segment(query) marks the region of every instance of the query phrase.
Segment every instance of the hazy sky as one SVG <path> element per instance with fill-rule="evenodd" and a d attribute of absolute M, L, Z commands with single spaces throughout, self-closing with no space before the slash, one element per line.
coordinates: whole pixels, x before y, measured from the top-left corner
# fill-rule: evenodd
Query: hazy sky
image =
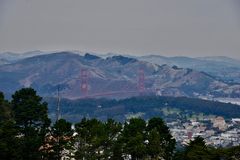
<path fill-rule="evenodd" d="M 191 56 L 195 57 L 200 56 L 205 56 L 222 55 L 240 58 L 240 0 L 0 0 L 0 52 L 10 51 L 19 52 L 34 50 L 73 50 L 88 51 L 104 53 L 110 52 L 128 54 L 157 54 L 170 56 L 181 55 Z"/>

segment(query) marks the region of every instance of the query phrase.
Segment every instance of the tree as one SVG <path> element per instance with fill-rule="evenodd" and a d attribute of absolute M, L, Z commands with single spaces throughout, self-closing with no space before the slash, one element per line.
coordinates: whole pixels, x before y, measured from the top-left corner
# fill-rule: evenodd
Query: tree
<path fill-rule="evenodd" d="M 125 156 L 129 156 L 130 155 L 132 159 L 133 160 L 144 158 L 146 155 L 145 132 L 146 128 L 146 124 L 144 120 L 139 118 L 131 118 L 128 124 L 128 122 L 125 123 L 122 135 L 120 138 L 123 143 L 123 153 Z"/>
<path fill-rule="evenodd" d="M 2 122 L 8 120 L 13 119 L 12 111 L 10 105 L 8 101 L 4 99 L 4 95 L 1 91 L 0 94 L 0 122 Z"/>
<path fill-rule="evenodd" d="M 155 118 L 151 118 L 148 122 L 148 124 L 146 129 L 148 133 L 147 136 L 148 142 L 147 149 L 148 155 L 152 158 L 159 159 L 157 158 L 170 159 L 173 157 L 173 150 L 174 152 L 176 142 L 171 135 L 168 127 L 167 127 L 162 119 L 158 117 L 153 117 Z"/>
<path fill-rule="evenodd" d="M 0 92 L 0 159 L 7 159 L 12 160 L 19 159 L 18 154 L 19 156 L 19 148 L 20 148 L 17 137 L 18 132 L 15 126 L 15 123 L 13 117 L 12 111 L 9 102 L 4 99 L 4 96 L 2 92 Z"/>
<path fill-rule="evenodd" d="M 116 160 L 120 158 L 121 158 L 121 156 L 117 158 L 116 156 L 117 152 L 116 153 L 118 145 L 116 144 L 118 143 L 117 141 L 119 136 L 121 132 L 122 127 L 121 123 L 119 123 L 115 121 L 112 119 L 108 119 L 107 122 L 104 123 L 106 132 L 106 141 L 104 145 L 104 158 L 107 159 L 108 159 L 109 156 L 112 159 Z M 115 156 L 114 154 L 115 152 Z"/>
<path fill-rule="evenodd" d="M 111 158 L 111 160 L 114 156 L 114 153 L 115 145 L 121 130 L 121 124 L 109 118 L 106 122 L 102 122 L 96 119 L 87 120 L 86 118 L 83 118 L 79 124 L 78 122 L 75 126 L 77 134 L 77 136 L 75 136 L 75 144 L 77 144 L 77 151 L 75 155 L 76 160 L 77 159 L 107 159 Z"/>
<path fill-rule="evenodd" d="M 154 129 L 150 131 L 148 135 L 147 153 L 151 159 L 158 159 L 162 157 L 164 157 L 165 152 L 163 151 L 166 150 L 162 148 L 163 146 L 161 144 L 161 138 L 159 132 L 158 133 L 157 129 Z"/>
<path fill-rule="evenodd" d="M 63 157 L 71 157 L 71 153 L 73 146 L 73 145 L 71 142 L 73 135 L 73 131 L 71 127 L 71 123 L 63 119 L 59 119 L 61 120 L 56 121 L 51 130 L 51 134 L 50 135 L 46 137 L 45 144 L 45 152 L 48 153 L 46 157 L 47 157 L 47 159 L 55 160 L 59 160 Z"/>
<path fill-rule="evenodd" d="M 116 141 L 114 141 L 112 148 L 112 152 L 113 154 L 111 158 L 109 159 L 114 160 L 123 160 L 123 150 L 122 146 L 123 148 L 123 143 L 119 137 Z"/>
<path fill-rule="evenodd" d="M 78 135 L 74 137 L 74 141 L 77 145 L 76 148 L 77 150 L 75 154 L 75 158 L 78 159 L 83 159 L 88 157 L 89 156 L 88 153 L 88 148 L 89 148 L 87 139 L 88 139 L 89 132 L 88 123 L 86 118 L 83 118 L 80 123 L 75 124 L 75 129 Z"/>
<path fill-rule="evenodd" d="M 12 95 L 12 102 L 11 102 L 13 110 L 14 118 L 16 125 L 19 131 L 20 138 L 19 138 L 21 146 L 21 159 L 27 160 L 30 159 L 39 159 L 41 158 L 41 154 L 39 151 L 40 146 L 43 145 L 44 140 L 50 124 L 50 121 L 48 117 L 47 110 L 47 103 L 43 102 L 42 103 L 42 98 L 36 94 L 36 91 L 31 88 L 23 88 L 22 90 L 16 91 L 14 95 Z"/>
<path fill-rule="evenodd" d="M 240 146 L 237 146 L 235 147 L 223 149 L 217 149 L 217 153 L 221 155 L 220 157 L 224 160 L 239 160 L 240 158 Z"/>
<path fill-rule="evenodd" d="M 216 160 L 220 159 L 218 154 L 216 154 L 215 149 L 211 148 L 206 145 L 204 140 L 203 138 L 198 136 L 193 141 L 192 139 L 188 145 L 187 145 L 183 154 L 181 154 L 182 157 L 180 158 L 187 160 Z M 179 160 L 179 157 L 178 158 Z"/>
<path fill-rule="evenodd" d="M 96 119 L 94 119 L 88 120 L 84 118 L 81 122 L 75 125 L 76 131 L 78 134 L 75 138 L 76 143 L 78 144 L 77 149 L 75 156 L 76 159 L 88 159 L 92 160 L 104 158 L 104 153 L 103 153 L 105 148 L 104 148 L 106 143 L 108 139 L 108 137 L 104 124 L 100 121 Z"/>

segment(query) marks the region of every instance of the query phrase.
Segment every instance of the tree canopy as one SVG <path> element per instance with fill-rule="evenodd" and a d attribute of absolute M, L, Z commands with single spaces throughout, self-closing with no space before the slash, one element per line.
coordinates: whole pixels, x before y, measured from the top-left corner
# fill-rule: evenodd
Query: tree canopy
<path fill-rule="evenodd" d="M 31 88 L 24 88 L 14 93 L 11 102 L 5 99 L 3 93 L 0 92 L 0 159 L 13 160 L 59 160 L 62 158 L 68 158 L 95 160 L 106 160 L 104 159 L 119 160 L 127 159 L 136 160 L 185 160 L 229 160 L 240 159 L 240 147 L 224 148 L 213 148 L 206 145 L 203 138 L 197 137 L 189 142 L 182 150 L 175 149 L 176 143 L 175 139 L 171 135 L 169 129 L 160 117 L 152 117 L 147 120 L 139 118 L 132 118 L 123 123 L 118 122 L 112 119 L 102 121 L 95 118 L 82 118 L 80 122 L 74 124 L 75 128 L 72 127 L 72 124 L 64 119 L 61 119 L 51 124 L 47 112 L 47 103 L 43 102 L 41 97 L 37 95 L 35 91 Z"/>
<path fill-rule="evenodd" d="M 39 159 L 41 158 L 41 154 L 39 151 L 40 146 L 43 145 L 44 140 L 46 135 L 48 131 L 48 127 L 50 126 L 50 119 L 48 118 L 47 109 L 47 103 L 43 102 L 42 103 L 42 98 L 36 94 L 36 91 L 31 88 L 24 88 L 18 91 L 17 91 L 12 95 L 12 99 L 11 103 L 14 121 L 15 122 L 15 126 L 18 130 L 19 142 L 21 146 L 19 149 L 22 154 L 20 159 L 25 159 L 23 160 L 32 159 Z"/>

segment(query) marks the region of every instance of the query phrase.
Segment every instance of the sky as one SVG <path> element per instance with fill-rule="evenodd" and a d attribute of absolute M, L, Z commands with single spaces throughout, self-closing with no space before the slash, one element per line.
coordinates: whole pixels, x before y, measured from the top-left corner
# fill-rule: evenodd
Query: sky
<path fill-rule="evenodd" d="M 192 57 L 213 56 L 227 56 L 240 59 L 240 0 L 0 0 L 0 52 L 4 52 L 8 51 L 15 52 L 22 52 L 34 50 L 41 50 L 45 51 L 58 50 L 77 50 L 85 52 L 112 53 L 139 55 L 154 54 L 168 56 L 188 56 Z"/>

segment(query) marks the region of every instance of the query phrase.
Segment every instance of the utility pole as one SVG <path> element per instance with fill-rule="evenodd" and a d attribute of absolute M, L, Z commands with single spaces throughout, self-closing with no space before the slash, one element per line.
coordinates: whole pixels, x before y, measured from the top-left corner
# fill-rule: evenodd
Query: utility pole
<path fill-rule="evenodd" d="M 57 122 L 60 118 L 60 91 L 59 86 L 58 84 L 57 93 L 57 102 L 56 115 L 56 120 Z"/>

